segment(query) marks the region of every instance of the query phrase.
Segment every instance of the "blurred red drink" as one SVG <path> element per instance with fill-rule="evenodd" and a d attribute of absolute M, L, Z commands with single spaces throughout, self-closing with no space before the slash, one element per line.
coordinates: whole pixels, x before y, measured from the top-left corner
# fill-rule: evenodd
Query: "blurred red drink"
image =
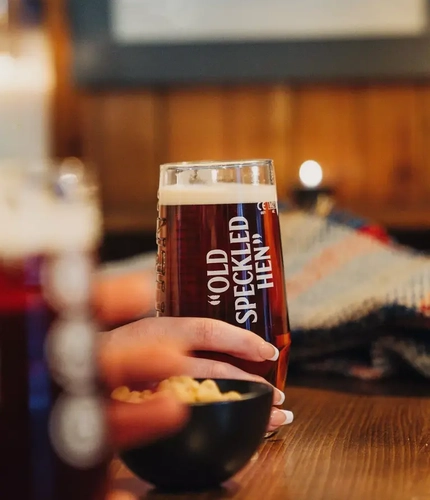
<path fill-rule="evenodd" d="M 103 407 L 99 394 L 95 360 L 96 327 L 93 322 L 90 305 L 90 283 L 93 255 L 100 230 L 97 209 L 93 200 L 85 195 L 84 187 L 74 171 L 64 171 L 56 176 L 49 168 L 36 171 L 0 169 L 0 388 L 0 498 L 27 500 L 103 500 L 105 495 L 108 460 Z"/>

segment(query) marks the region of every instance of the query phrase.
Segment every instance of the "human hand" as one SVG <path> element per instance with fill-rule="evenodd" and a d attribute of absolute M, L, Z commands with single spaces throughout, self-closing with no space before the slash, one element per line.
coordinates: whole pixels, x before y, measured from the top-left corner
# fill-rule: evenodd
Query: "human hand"
<path fill-rule="evenodd" d="M 260 363 L 270 360 L 275 361 L 279 355 L 278 350 L 272 345 L 264 341 L 257 335 L 251 332 L 217 320 L 204 318 L 191 318 L 164 317 L 160 318 L 146 318 L 118 328 L 104 334 L 106 342 L 114 350 L 119 346 L 126 344 L 130 345 L 130 356 L 134 346 L 138 346 L 142 342 L 150 342 L 162 350 L 171 343 L 173 338 L 184 343 L 190 351 L 209 351 L 231 355 L 239 359 Z M 263 378 L 240 369 L 228 363 L 211 359 L 189 356 L 187 360 L 187 370 L 182 373 L 197 378 L 226 379 L 241 379 L 269 383 Z M 281 391 L 274 389 L 274 405 L 268 430 L 272 431 L 283 425 L 291 423 L 293 419 L 293 413 L 275 407 L 283 404 L 285 397 Z"/>
<path fill-rule="evenodd" d="M 99 369 L 102 379 L 109 390 L 121 385 L 155 381 L 175 375 L 180 375 L 188 371 L 189 358 L 185 357 L 184 345 L 172 340 L 162 345 L 150 339 L 141 338 L 136 340 L 126 339 L 114 343 L 102 341 L 99 350 Z M 108 426 L 113 446 L 119 448 L 137 444 L 146 443 L 174 432 L 181 428 L 187 421 L 188 411 L 187 406 L 179 402 L 175 397 L 160 393 L 155 397 L 138 405 L 124 404 L 114 400 L 109 401 L 107 409 Z M 132 493 L 124 491 L 111 491 L 106 500 L 138 500 Z"/>
<path fill-rule="evenodd" d="M 255 334 L 216 320 L 189 318 L 147 318 L 104 334 L 99 356 L 100 373 L 109 389 L 133 383 L 156 381 L 174 375 L 188 374 L 201 378 L 239 378 L 267 382 L 259 377 L 245 372 L 224 362 L 186 357 L 186 346 L 193 349 L 222 351 L 248 360 L 261 361 L 276 355 L 276 350 L 272 345 L 267 345 Z M 188 412 L 186 406 L 167 394 L 161 394 L 137 405 L 125 404 L 115 401 L 110 401 L 108 409 L 108 422 L 114 445 L 120 447 L 151 441 L 174 432 L 186 423 Z M 269 430 L 274 430 L 284 423 L 289 423 L 292 419 L 292 413 L 273 409 Z M 132 493 L 124 491 L 112 491 L 106 500 L 138 500 Z M 284 397 L 279 399 L 275 389 L 274 402 L 280 404 Z M 171 331 L 175 331 L 175 342 L 172 338 Z"/>
<path fill-rule="evenodd" d="M 95 276 L 93 291 L 94 302 L 97 313 L 101 320 L 108 324 L 115 324 L 131 321 L 153 313 L 155 303 L 156 291 L 155 264 L 154 270 L 130 271 L 125 273 L 109 275 L 103 275 L 99 274 Z"/>
<path fill-rule="evenodd" d="M 180 375 L 189 371 L 189 358 L 185 356 L 184 345 L 169 339 L 162 344 L 149 338 L 127 339 L 111 342 L 102 341 L 99 350 L 99 369 L 101 377 L 108 390 L 124 385 L 147 382 L 155 382 L 174 375 Z M 160 393 L 155 397 L 138 405 L 125 404 L 111 399 L 108 405 L 108 424 L 114 447 L 122 447 L 142 442 L 147 442 L 176 431 L 186 422 L 188 412 L 186 406 L 178 401 L 175 397 Z"/>

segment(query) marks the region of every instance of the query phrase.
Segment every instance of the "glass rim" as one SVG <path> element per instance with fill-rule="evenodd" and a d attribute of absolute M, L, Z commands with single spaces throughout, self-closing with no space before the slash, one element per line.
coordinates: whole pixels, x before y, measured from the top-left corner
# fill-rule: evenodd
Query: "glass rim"
<path fill-rule="evenodd" d="M 95 170 L 95 167 L 92 162 L 78 156 L 69 155 L 71 156 L 58 157 L 54 156 L 30 157 L 6 157 L 0 159 L 0 171 L 6 171 L 10 169 L 18 170 L 24 172 L 41 172 L 39 173 L 55 171 L 66 165 L 80 165 L 86 169 L 84 170 Z"/>
<path fill-rule="evenodd" d="M 79 173 L 79 180 L 82 182 L 93 182 L 98 179 L 98 170 L 92 162 L 76 156 L 68 156 L 66 157 L 15 158 L 6 158 L 0 159 L 0 176 L 5 175 L 19 175 L 25 177 L 30 176 L 48 180 L 57 178 L 66 173 L 71 172 Z"/>
<path fill-rule="evenodd" d="M 0 159 L 0 183 L 9 182 L 16 193 L 28 186 L 35 190 L 48 190 L 56 197 L 71 201 L 73 196 L 75 201 L 88 201 L 95 202 L 100 206 L 100 189 L 98 173 L 94 165 L 78 157 L 71 156 L 62 158 L 49 157 L 33 158 L 10 158 Z"/>
<path fill-rule="evenodd" d="M 258 167 L 266 167 L 273 168 L 274 163 L 272 159 L 262 158 L 263 159 L 258 158 L 256 159 L 230 160 L 223 161 L 219 160 L 208 160 L 190 161 L 178 162 L 164 163 L 160 165 L 160 171 L 175 170 L 182 170 L 209 169 L 222 169 L 235 168 Z"/>

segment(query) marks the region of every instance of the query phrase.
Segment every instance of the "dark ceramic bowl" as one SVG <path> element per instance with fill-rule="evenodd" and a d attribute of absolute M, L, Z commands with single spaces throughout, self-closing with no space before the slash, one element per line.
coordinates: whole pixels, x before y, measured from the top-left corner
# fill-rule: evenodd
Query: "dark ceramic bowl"
<path fill-rule="evenodd" d="M 126 466 L 137 476 L 162 490 L 177 491 L 189 491 L 215 488 L 233 476 L 246 465 L 256 451 L 264 436 L 268 425 L 272 405 L 273 389 L 266 384 L 239 380 L 216 380 L 221 392 L 236 391 L 243 395 L 242 400 L 211 403 L 200 403 L 191 405 L 190 417 L 185 427 L 176 434 L 148 445 L 121 451 L 120 457 Z"/>

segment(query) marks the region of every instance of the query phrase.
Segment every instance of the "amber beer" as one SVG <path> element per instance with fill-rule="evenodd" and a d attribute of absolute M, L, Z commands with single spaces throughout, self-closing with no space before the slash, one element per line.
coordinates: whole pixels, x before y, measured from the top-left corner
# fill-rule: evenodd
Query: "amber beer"
<path fill-rule="evenodd" d="M 277 362 L 251 363 L 224 355 L 211 353 L 199 353 L 204 356 L 230 362 L 247 371 L 261 375 L 283 391 L 285 383 L 290 341 L 276 190 L 271 161 L 251 162 L 229 163 L 178 164 L 162 166 L 159 193 L 157 280 L 157 311 L 159 316 L 204 317 L 217 318 L 254 332 L 280 349 L 280 356 Z M 227 182 L 222 179 L 242 178 L 244 182 Z"/>
<path fill-rule="evenodd" d="M 90 280 L 93 254 L 99 235 L 98 211 L 92 201 L 84 197 L 82 186 L 75 190 L 71 184 L 74 173 L 64 173 L 65 186 L 61 184 L 61 176 L 54 182 L 52 172 L 12 172 L 0 170 L 0 471 L 0 498 L 26 500 L 105 500 L 108 459 L 103 405 L 100 398 L 95 355 L 97 330 L 93 320 L 90 305 Z"/>

